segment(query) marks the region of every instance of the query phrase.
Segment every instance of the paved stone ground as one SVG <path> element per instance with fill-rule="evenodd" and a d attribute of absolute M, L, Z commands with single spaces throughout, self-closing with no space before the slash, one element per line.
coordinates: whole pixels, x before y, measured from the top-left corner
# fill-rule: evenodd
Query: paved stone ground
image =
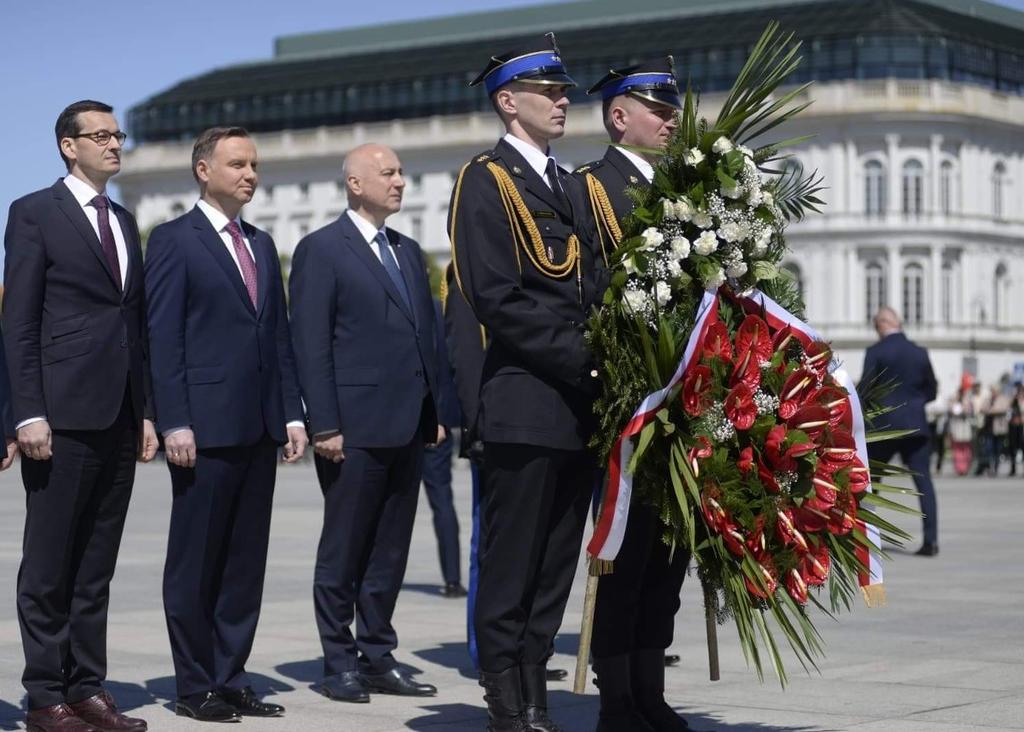
<path fill-rule="evenodd" d="M 1024 509 L 1024 480 L 949 478 L 938 480 L 942 552 L 937 558 L 920 558 L 899 552 L 885 574 L 890 606 L 876 611 L 859 606 L 834 623 L 819 615 L 816 620 L 827 642 L 828 657 L 808 676 L 791 657 L 791 685 L 784 693 L 770 677 L 762 684 L 745 665 L 730 626 L 720 628 L 722 681 L 709 683 L 699 594 L 688 579 L 673 649 L 684 657 L 681 667 L 667 671 L 668 695 L 697 730 L 888 730 L 937 732 L 980 729 L 1024 729 L 1024 552 L 1020 540 Z M 483 730 L 485 716 L 464 645 L 464 602 L 440 598 L 438 563 L 427 501 L 421 501 L 409 568 L 395 619 L 401 641 L 398 658 L 442 690 L 437 698 L 427 700 L 377 696 L 366 706 L 331 702 L 309 689 L 320 673 L 320 650 L 312 615 L 311 582 L 314 552 L 321 524 L 321 499 L 309 464 L 280 469 L 262 619 L 250 665 L 257 689 L 288 707 L 285 719 L 245 721 L 238 727 L 249 732 L 315 730 L 387 731 L 392 730 Z M 174 683 L 159 593 L 171 490 L 164 465 L 141 466 L 112 592 L 109 639 L 109 687 L 123 707 L 149 720 L 151 730 L 197 730 L 204 725 L 173 716 Z M 14 600 L 23 516 L 23 496 L 16 470 L 0 475 L 0 729 L 20 729 L 25 699 L 19 681 L 22 660 Z M 551 696 L 553 715 L 568 732 L 593 731 L 597 712 L 596 689 L 578 697 L 563 683 L 554 685 Z M 552 664 L 572 669 L 581 613 L 583 582 L 578 579 Z M 463 526 L 463 548 L 468 547 L 469 481 L 464 467 L 456 472 L 456 495 Z"/>

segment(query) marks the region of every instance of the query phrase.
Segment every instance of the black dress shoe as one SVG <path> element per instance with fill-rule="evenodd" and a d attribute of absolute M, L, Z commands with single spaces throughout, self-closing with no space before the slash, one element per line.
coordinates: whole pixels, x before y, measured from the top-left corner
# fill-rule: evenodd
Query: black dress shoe
<path fill-rule="evenodd" d="M 430 684 L 416 682 L 406 673 L 396 667 L 387 672 L 379 674 L 362 673 L 361 678 L 366 687 L 372 692 L 408 696 L 434 696 L 437 692 L 436 687 Z"/>
<path fill-rule="evenodd" d="M 664 656 L 664 663 L 665 667 L 674 667 L 678 665 L 680 661 L 680 655 L 676 654 L 672 654 L 666 653 Z"/>
<path fill-rule="evenodd" d="M 445 584 L 441 591 L 441 595 L 446 598 L 460 598 L 467 597 L 468 593 L 465 587 L 458 582 L 450 582 Z"/>
<path fill-rule="evenodd" d="M 215 722 L 235 722 L 240 721 L 241 717 L 238 711 L 218 694 L 212 691 L 196 694 L 180 698 L 175 703 L 175 713 L 180 716 L 190 717 L 198 721 Z"/>
<path fill-rule="evenodd" d="M 922 556 L 934 556 L 939 553 L 939 549 L 937 543 L 925 542 L 918 551 L 915 552 L 915 555 Z"/>
<path fill-rule="evenodd" d="M 286 708 L 277 704 L 263 702 L 256 696 L 251 687 L 240 689 L 223 688 L 220 693 L 223 699 L 237 710 L 242 716 L 267 717 L 276 717 L 283 716 Z"/>
<path fill-rule="evenodd" d="M 347 671 L 334 676 L 327 677 L 322 680 L 316 690 L 323 695 L 333 700 L 354 703 L 367 703 L 371 700 L 368 689 L 362 680 L 361 674 L 357 671 Z"/>
<path fill-rule="evenodd" d="M 547 681 L 562 681 L 568 676 L 568 672 L 564 669 L 557 669 L 547 668 L 545 674 Z"/>

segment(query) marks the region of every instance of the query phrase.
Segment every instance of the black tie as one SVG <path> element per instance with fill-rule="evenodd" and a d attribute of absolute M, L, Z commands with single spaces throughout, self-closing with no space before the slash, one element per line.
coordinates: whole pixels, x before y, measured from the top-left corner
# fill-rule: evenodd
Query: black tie
<path fill-rule="evenodd" d="M 546 172 L 550 188 L 565 211 L 571 210 L 560 182 L 559 172 L 556 164 L 554 158 L 548 157 Z"/>

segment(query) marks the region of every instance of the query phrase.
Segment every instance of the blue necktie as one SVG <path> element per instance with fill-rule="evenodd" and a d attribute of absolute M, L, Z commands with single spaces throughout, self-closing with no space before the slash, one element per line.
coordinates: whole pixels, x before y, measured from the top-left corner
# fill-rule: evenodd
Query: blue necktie
<path fill-rule="evenodd" d="M 382 232 L 378 232 L 374 238 L 374 242 L 377 246 L 380 256 L 381 262 L 390 278 L 397 289 L 403 301 L 411 314 L 413 310 L 410 296 L 396 260 L 386 237 Z"/>

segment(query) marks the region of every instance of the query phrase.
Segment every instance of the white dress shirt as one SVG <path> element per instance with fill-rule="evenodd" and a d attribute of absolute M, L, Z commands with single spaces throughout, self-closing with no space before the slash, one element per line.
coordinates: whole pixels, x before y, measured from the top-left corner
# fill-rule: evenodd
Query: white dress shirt
<path fill-rule="evenodd" d="M 387 241 L 385 226 L 381 226 L 380 229 L 376 229 L 372 223 L 362 216 L 350 209 L 346 209 L 346 213 L 352 222 L 360 232 L 364 238 L 377 259 L 381 261 L 381 253 L 375 241 L 375 237 L 379 234 L 384 236 Z M 398 267 L 398 257 L 393 257 Z"/>
<path fill-rule="evenodd" d="M 546 167 L 549 159 L 554 160 L 554 157 L 542 152 L 535 147 L 511 134 L 507 132 L 502 139 L 515 148 L 525 159 L 530 166 L 542 179 L 551 189 L 551 181 L 548 180 Z M 555 163 L 557 167 L 557 161 Z"/>
<path fill-rule="evenodd" d="M 652 165 L 645 159 L 633 152 L 622 147 L 616 148 L 639 170 L 649 183 L 653 183 L 654 170 Z"/>
<path fill-rule="evenodd" d="M 106 196 L 105 192 L 96 191 L 91 184 L 69 173 L 63 180 L 66 185 L 85 214 L 98 239 L 100 239 L 100 233 L 98 219 L 98 211 L 90 202 L 98 195 Z M 120 226 L 119 220 L 112 208 L 108 208 L 108 217 L 114 240 L 118 258 L 121 280 L 123 289 L 127 287 L 128 281 L 128 254 L 124 236 Z M 33 423 L 46 420 L 46 416 L 38 416 L 21 421 L 15 426 L 16 430 Z"/>
<path fill-rule="evenodd" d="M 255 257 L 250 243 L 241 224 L 240 217 L 236 216 L 234 219 L 230 219 L 223 213 L 205 201 L 201 199 L 196 202 L 196 207 L 205 215 L 221 239 L 244 280 L 244 276 L 234 246 L 231 236 L 227 229 L 228 224 L 233 221 L 238 227 L 243 241 L 255 265 Z"/>

